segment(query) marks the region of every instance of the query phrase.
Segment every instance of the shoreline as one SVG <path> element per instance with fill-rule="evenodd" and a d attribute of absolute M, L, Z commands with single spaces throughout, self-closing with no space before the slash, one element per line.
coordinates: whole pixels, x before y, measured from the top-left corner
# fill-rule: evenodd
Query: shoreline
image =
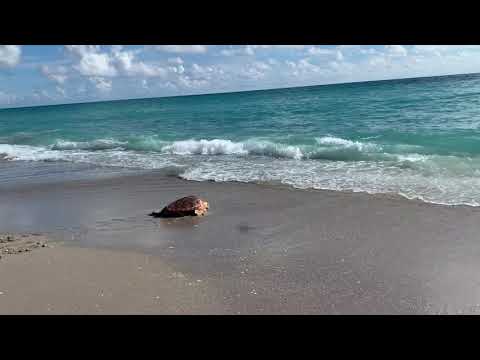
<path fill-rule="evenodd" d="M 51 238 L 54 247 L 10 256 L 0 260 L 0 292 L 6 285 L 10 299 L 0 297 L 0 313 L 47 313 L 46 305 L 55 298 L 57 313 L 101 313 L 95 306 L 99 295 L 89 287 L 97 279 L 98 288 L 109 288 L 112 295 L 101 307 L 103 313 L 344 314 L 398 314 L 477 313 L 480 302 L 478 223 L 479 212 L 475 207 L 436 205 L 395 196 L 311 189 L 305 190 L 261 184 L 200 182 L 167 177 L 152 172 L 147 174 L 19 187 L 0 192 L 0 232 L 39 232 Z M 199 218 L 153 219 L 146 214 L 181 196 L 195 194 L 209 201 L 211 207 L 207 216 Z M 157 268 L 137 274 L 135 265 L 146 259 Z M 172 274 L 179 274 L 187 283 L 179 284 Z M 134 277 L 134 289 L 123 280 Z M 177 298 L 185 304 L 181 309 L 174 306 Z M 163 306 L 151 305 L 155 295 L 161 298 L 154 299 Z M 68 294 L 77 293 L 78 301 Z M 151 289 L 163 289 L 154 295 Z M 28 283 L 39 284 L 29 288 Z"/>
<path fill-rule="evenodd" d="M 387 193 L 375 193 L 362 190 L 358 191 L 350 190 L 337 190 L 317 188 L 302 188 L 292 185 L 279 182 L 275 183 L 269 182 L 246 182 L 231 180 L 233 181 L 196 180 L 186 179 L 178 175 L 166 175 L 163 169 L 138 169 L 138 173 L 133 169 L 127 169 L 105 166 L 105 168 L 111 172 L 103 177 L 93 178 L 89 177 L 85 178 L 77 178 L 52 181 L 52 180 L 33 183 L 22 183 L 4 188 L 0 188 L 0 195 L 4 192 L 13 191 L 17 191 L 47 188 L 57 185 L 74 188 L 76 186 L 88 184 L 92 185 L 106 183 L 123 179 L 127 180 L 145 177 L 158 177 L 170 179 L 181 182 L 205 184 L 219 184 L 235 186 L 249 186 L 261 188 L 277 189 L 287 191 L 293 191 L 318 193 L 346 195 L 347 196 L 354 195 L 366 196 L 381 199 L 400 201 L 405 201 L 418 204 L 423 204 L 436 207 L 461 208 L 473 209 L 480 208 L 480 205 L 437 203 L 424 200 L 417 196 L 411 198 L 405 195 L 393 192 Z M 93 165 L 85 164 L 94 167 L 98 167 L 98 165 Z"/>

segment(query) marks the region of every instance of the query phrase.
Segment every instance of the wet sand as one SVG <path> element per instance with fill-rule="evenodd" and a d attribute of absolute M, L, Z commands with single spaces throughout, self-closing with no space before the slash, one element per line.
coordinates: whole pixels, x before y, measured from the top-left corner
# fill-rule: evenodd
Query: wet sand
<path fill-rule="evenodd" d="M 478 234 L 480 210 L 475 208 L 438 206 L 396 197 L 326 191 L 298 190 L 280 186 L 228 183 L 194 182 L 162 176 L 154 172 L 146 175 L 0 188 L 0 232 L 38 232 L 48 236 L 54 246 L 0 258 L 0 313 L 211 313 L 244 314 L 396 314 L 475 313 L 480 309 L 480 245 Z M 211 209 L 206 217 L 169 220 L 149 218 L 148 213 L 179 197 L 194 194 L 208 199 Z"/>

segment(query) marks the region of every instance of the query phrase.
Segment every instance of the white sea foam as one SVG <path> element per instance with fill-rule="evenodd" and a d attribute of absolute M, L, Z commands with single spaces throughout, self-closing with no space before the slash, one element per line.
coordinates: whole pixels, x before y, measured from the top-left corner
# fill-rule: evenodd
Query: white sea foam
<path fill-rule="evenodd" d="M 0 144 L 0 152 L 6 160 L 41 161 L 66 161 L 104 166 L 117 166 L 127 168 L 152 169 L 167 169 L 168 174 L 178 175 L 190 180 L 238 181 L 245 182 L 278 182 L 301 188 L 358 191 L 373 193 L 395 193 L 410 198 L 416 198 L 428 202 L 447 204 L 462 204 L 476 206 L 480 205 L 480 196 L 477 190 L 480 186 L 480 158 L 474 158 L 415 153 L 385 153 L 385 147 L 372 143 L 361 143 L 346 139 L 331 137 L 317 138 L 317 144 L 297 146 L 253 139 L 242 142 L 221 139 L 209 140 L 189 140 L 167 143 L 153 137 L 129 143 L 112 139 L 103 139 L 90 142 L 78 142 L 58 141 L 52 146 L 37 146 Z"/>
<path fill-rule="evenodd" d="M 219 139 L 209 140 L 193 140 L 177 141 L 163 147 L 162 151 L 167 153 L 181 155 L 251 155 L 266 156 L 283 158 L 302 159 L 304 155 L 299 147 L 274 143 L 266 141 L 258 141 L 234 142 L 230 140 Z"/>
<path fill-rule="evenodd" d="M 105 150 L 109 149 L 120 148 L 128 143 L 124 141 L 124 142 L 113 139 L 99 139 L 91 141 L 80 142 L 58 139 L 51 147 L 51 149 L 56 150 L 72 150 L 76 149 L 91 150 Z"/>
<path fill-rule="evenodd" d="M 205 140 L 194 140 L 176 141 L 171 144 L 163 146 L 162 151 L 164 152 L 181 155 L 214 155 L 237 154 L 242 154 L 240 155 L 248 154 L 248 152 L 244 147 L 244 143 L 236 143 L 229 140 L 218 139 L 210 140 Z"/>
<path fill-rule="evenodd" d="M 432 157 L 430 156 L 420 154 L 412 153 L 413 154 L 397 155 L 398 160 L 401 161 L 420 162 L 424 162 Z"/>
<path fill-rule="evenodd" d="M 42 147 L 38 147 L 26 145 L 20 145 L 0 144 L 0 154 L 3 154 L 6 160 L 14 160 L 35 161 L 58 160 L 62 160 L 62 155 L 60 152 Z"/>
<path fill-rule="evenodd" d="M 336 147 L 341 148 L 354 148 L 360 151 L 365 151 L 378 152 L 382 151 L 382 147 L 379 145 L 374 143 L 355 141 L 350 140 L 337 137 L 329 136 L 315 138 L 316 142 L 320 145 L 324 145 Z"/>
<path fill-rule="evenodd" d="M 275 160 L 263 163 L 245 160 L 241 162 L 202 163 L 185 171 L 180 176 L 188 180 L 204 181 L 209 180 L 223 182 L 227 181 L 250 182 L 280 182 L 301 189 L 319 189 L 343 191 L 364 192 L 373 194 L 384 193 L 398 194 L 410 199 L 419 199 L 426 202 L 449 205 L 459 205 L 480 206 L 480 197 L 476 191 L 480 186 L 480 178 L 476 176 L 459 176 L 443 174 L 426 175 L 415 169 L 402 169 L 379 162 L 324 162 L 309 160 L 300 162 L 289 160 Z"/>
<path fill-rule="evenodd" d="M 144 154 L 131 151 L 127 151 L 111 149 L 102 151 L 96 151 L 80 149 L 57 150 L 53 150 L 47 147 L 19 145 L 0 144 L 0 152 L 5 160 L 16 161 L 65 161 L 90 164 L 104 166 L 147 169 L 159 169 L 167 167 L 175 167 L 184 168 L 185 166 L 174 159 L 165 156 L 161 154 Z"/>

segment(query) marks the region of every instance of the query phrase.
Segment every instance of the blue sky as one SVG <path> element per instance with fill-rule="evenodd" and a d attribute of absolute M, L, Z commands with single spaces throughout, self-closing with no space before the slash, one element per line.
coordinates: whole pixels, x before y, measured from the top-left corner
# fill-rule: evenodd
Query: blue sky
<path fill-rule="evenodd" d="M 480 46 L 416 45 L 340 45 L 336 46 L 308 45 L 154 45 L 147 46 L 93 45 L 19 46 L 15 45 L 0 45 L 0 107 L 10 107 L 107 100 L 236 91 L 347 82 L 480 72 Z"/>

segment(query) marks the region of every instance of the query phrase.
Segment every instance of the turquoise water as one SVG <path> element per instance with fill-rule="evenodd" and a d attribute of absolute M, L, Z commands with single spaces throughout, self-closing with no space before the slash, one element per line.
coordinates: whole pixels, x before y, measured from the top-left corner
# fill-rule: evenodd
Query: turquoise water
<path fill-rule="evenodd" d="M 56 171 L 66 163 L 68 171 L 72 171 L 72 164 L 95 166 L 96 172 L 112 168 L 136 170 L 161 169 L 189 180 L 206 180 L 284 183 L 295 187 L 397 194 L 434 203 L 480 205 L 480 75 L 451 76 L 357 83 L 208 95 L 134 100 L 0 110 L 0 153 L 10 166 L 2 166 L 0 180 L 16 176 L 14 163 L 22 166 L 21 177 L 30 167 L 38 170 L 39 163 L 54 162 Z"/>

